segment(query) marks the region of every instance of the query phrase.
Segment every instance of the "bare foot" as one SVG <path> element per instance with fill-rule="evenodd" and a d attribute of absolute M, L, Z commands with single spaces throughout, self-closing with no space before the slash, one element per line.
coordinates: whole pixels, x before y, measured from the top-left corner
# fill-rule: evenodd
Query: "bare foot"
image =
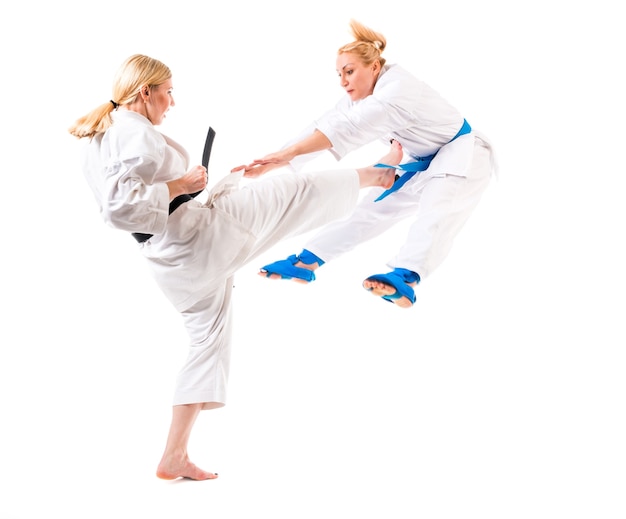
<path fill-rule="evenodd" d="M 387 154 L 380 159 L 378 163 L 386 164 L 394 166 L 398 165 L 402 159 L 403 155 L 402 145 L 395 139 L 391 141 L 390 149 Z"/>
<path fill-rule="evenodd" d="M 396 291 L 395 287 L 382 282 L 370 279 L 366 279 L 363 283 L 363 287 L 373 295 L 378 297 L 395 295 Z M 409 308 L 413 306 L 412 301 L 403 295 L 399 298 L 389 300 L 397 306 L 401 308 Z M 413 287 L 418 284 L 414 282 L 412 283 L 405 283 L 409 286 Z"/>
<path fill-rule="evenodd" d="M 386 168 L 373 166 L 357 169 L 362 187 L 370 187 L 375 186 L 387 189 L 391 187 L 395 181 L 396 173 L 395 168 Z M 399 164 L 403 156 L 403 152 L 401 144 L 398 141 L 392 140 L 389 152 L 379 160 L 379 163 L 394 166 Z"/>
<path fill-rule="evenodd" d="M 176 461 L 163 459 L 158 466 L 156 474 L 160 479 L 171 480 L 178 478 L 185 478 L 195 480 L 203 480 L 214 479 L 218 477 L 218 474 L 205 471 L 199 468 L 188 459 L 185 456 L 185 459 Z"/>

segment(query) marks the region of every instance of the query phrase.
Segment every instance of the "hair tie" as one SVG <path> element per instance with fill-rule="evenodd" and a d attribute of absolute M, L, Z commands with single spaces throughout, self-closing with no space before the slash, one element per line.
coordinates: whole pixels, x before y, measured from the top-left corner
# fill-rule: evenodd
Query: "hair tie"
<path fill-rule="evenodd" d="M 112 100 L 110 100 L 110 103 L 113 105 L 114 109 L 117 109 L 119 105 L 117 103 Z"/>
<path fill-rule="evenodd" d="M 379 50 L 381 48 L 382 44 L 380 41 L 377 40 L 373 42 L 372 43 L 377 50 Z"/>

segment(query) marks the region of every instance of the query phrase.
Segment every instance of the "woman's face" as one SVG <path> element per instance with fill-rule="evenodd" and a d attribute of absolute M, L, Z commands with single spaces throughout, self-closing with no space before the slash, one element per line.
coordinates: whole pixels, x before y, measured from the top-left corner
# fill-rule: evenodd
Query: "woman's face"
<path fill-rule="evenodd" d="M 147 117 L 154 125 L 158 125 L 162 123 L 170 106 L 174 106 L 175 104 L 172 94 L 172 80 L 170 79 L 159 85 L 151 87 L 149 90 L 148 96 L 145 98 L 146 104 Z"/>
<path fill-rule="evenodd" d="M 380 63 L 377 61 L 370 65 L 365 65 L 354 53 L 340 53 L 337 58 L 336 64 L 341 86 L 348 94 L 353 102 L 364 98 L 372 94 L 380 71 Z"/>

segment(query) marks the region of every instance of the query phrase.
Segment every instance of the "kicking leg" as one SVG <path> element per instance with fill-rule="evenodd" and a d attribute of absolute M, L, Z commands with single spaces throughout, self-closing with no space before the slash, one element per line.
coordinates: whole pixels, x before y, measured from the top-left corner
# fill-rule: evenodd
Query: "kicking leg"
<path fill-rule="evenodd" d="M 314 271 L 324 264 L 323 260 L 305 248 L 300 255 L 292 255 L 285 259 L 266 265 L 260 269 L 259 275 L 271 279 L 287 279 L 303 284 L 307 284 L 315 279 Z M 359 176 L 360 188 L 373 187 L 381 187 L 386 189 L 392 186 L 395 179 L 395 169 L 389 168 L 381 168 L 372 166 L 356 169 Z M 385 164 L 394 165 L 400 164 L 403 154 L 402 147 L 395 139 L 391 144 L 390 151 L 378 161 Z"/>

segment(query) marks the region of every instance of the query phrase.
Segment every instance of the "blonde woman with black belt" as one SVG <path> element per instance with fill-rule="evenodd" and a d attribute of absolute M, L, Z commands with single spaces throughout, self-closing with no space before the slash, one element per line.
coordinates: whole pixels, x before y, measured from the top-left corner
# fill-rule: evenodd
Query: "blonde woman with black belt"
<path fill-rule="evenodd" d="M 207 183 L 207 167 L 202 165 L 189 166 L 189 156 L 182 146 L 156 129 L 174 103 L 171 70 L 158 60 L 139 54 L 130 57 L 122 65 L 114 81 L 111 101 L 102 104 L 72 125 L 69 132 L 84 141 L 83 169 L 104 221 L 113 227 L 134 234 L 139 251 L 145 257 L 155 279 L 169 301 L 182 316 L 190 341 L 188 357 L 177 378 L 170 429 L 165 449 L 157 469 L 157 476 L 164 479 L 185 478 L 200 480 L 216 478 L 218 474 L 201 469 L 190 461 L 186 446 L 199 411 L 225 406 L 231 346 L 233 276 L 239 268 L 284 238 L 305 232 L 335 219 L 347 216 L 356 205 L 360 188 L 391 187 L 395 169 L 370 167 L 297 175 L 282 175 L 256 181 L 240 188 L 237 181 L 245 174 L 243 167 L 237 168 L 214 187 L 205 203 L 191 196 L 204 189 Z M 402 155 L 399 145 L 392 145 L 385 161 L 397 165 Z"/>

